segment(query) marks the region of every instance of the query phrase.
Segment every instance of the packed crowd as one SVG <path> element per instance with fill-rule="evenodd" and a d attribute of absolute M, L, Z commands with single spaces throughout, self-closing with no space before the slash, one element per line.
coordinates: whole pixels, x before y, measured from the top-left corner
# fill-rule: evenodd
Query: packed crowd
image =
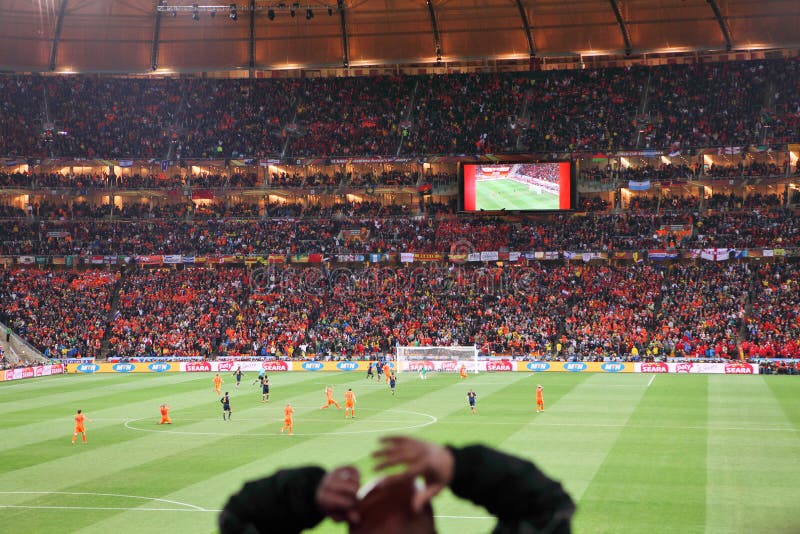
<path fill-rule="evenodd" d="M 666 349 L 679 355 L 711 359 L 738 357 L 736 347 L 741 331 L 744 312 L 752 286 L 752 272 L 748 263 L 737 263 L 722 266 L 705 262 L 697 264 L 675 264 L 669 277 L 662 287 L 662 296 L 657 327 Z"/>
<path fill-rule="evenodd" d="M 112 294 L 120 274 L 95 270 L 65 272 L 30 269 L 0 270 L 0 299 L 4 303 L 0 315 L 4 323 L 11 326 L 15 332 L 32 343 L 47 357 L 57 358 L 82 356 L 89 357 L 99 357 L 101 352 L 101 344 L 107 328 Z"/>
<path fill-rule="evenodd" d="M 7 156 L 113 158 L 136 157 L 153 159 L 295 157 L 456 154 L 614 150 L 625 147 L 679 150 L 691 147 L 764 145 L 800 141 L 799 63 L 798 59 L 547 72 L 247 80 L 185 78 L 177 79 L 135 79 L 80 76 L 2 76 L 0 90 L 4 96 L 0 118 L 0 151 Z"/>
<path fill-rule="evenodd" d="M 440 265 L 330 269 L 326 267 L 250 269 L 220 266 L 211 267 L 135 268 L 120 272 L 97 269 L 70 272 L 18 268 L 0 272 L 0 291 L 9 304 L 3 318 L 20 334 L 50 357 L 105 356 L 115 357 L 202 356 L 358 358 L 392 351 L 395 345 L 477 345 L 483 353 L 529 358 L 580 360 L 651 360 L 670 356 L 709 359 L 800 357 L 798 338 L 800 290 L 796 263 L 701 262 L 664 264 L 552 263 L 534 262 L 518 266 Z"/>
<path fill-rule="evenodd" d="M 358 254 L 412 252 L 427 253 L 474 252 L 499 250 L 638 251 L 655 248 L 787 248 L 800 246 L 800 222 L 792 209 L 783 207 L 781 196 L 756 194 L 745 198 L 732 195 L 715 195 L 701 202 L 693 197 L 636 197 L 625 212 L 590 211 L 585 213 L 511 218 L 474 218 L 450 214 L 450 205 L 434 204 L 420 206 L 386 205 L 376 202 L 347 202 L 330 205 L 268 204 L 262 207 L 248 203 L 167 204 L 129 203 L 123 209 L 77 203 L 36 205 L 35 220 L 19 217 L 21 211 L 9 208 L 3 210 L 15 218 L 0 220 L 0 255 L 273 254 Z M 681 236 L 661 231 L 668 226 L 687 227 L 690 231 Z M 95 219 L 91 225 L 84 224 L 84 219 Z"/>
<path fill-rule="evenodd" d="M 736 164 L 718 165 L 712 165 L 706 173 L 707 176 L 714 177 L 732 178 L 743 177 L 764 177 L 785 176 L 787 170 L 785 166 L 780 166 L 773 162 L 754 162 L 746 166 L 742 160 Z"/>
<path fill-rule="evenodd" d="M 179 356 L 211 356 L 220 342 L 222 333 L 238 312 L 245 285 L 243 269 L 234 268 L 218 270 L 199 268 L 174 271 L 170 269 L 136 270 L 127 274 L 119 292 L 117 312 L 110 324 L 110 354 L 117 357 L 174 355 Z"/>
<path fill-rule="evenodd" d="M 752 310 L 746 318 L 747 339 L 742 343 L 742 352 L 747 357 L 783 357 L 800 358 L 800 290 L 797 285 L 800 278 L 800 269 L 797 264 L 766 264 L 757 268 L 755 284 L 759 287 L 752 300 Z"/>
<path fill-rule="evenodd" d="M 235 172 L 231 173 L 169 174 L 159 172 L 145 175 L 135 173 L 118 176 L 114 174 L 93 174 L 0 172 L 0 187 L 35 189 L 55 188 L 85 191 L 100 189 L 154 189 L 181 190 L 186 188 L 199 189 L 223 189 L 265 187 L 270 188 L 303 188 L 307 189 L 341 187 L 368 189 L 381 186 L 414 186 L 420 182 L 427 183 L 436 180 L 436 184 L 454 184 L 457 178 L 456 173 L 442 173 L 422 177 L 419 172 L 393 169 L 379 172 L 366 171 L 353 173 L 333 172 L 293 173 L 275 172 L 262 179 L 254 173 Z"/>

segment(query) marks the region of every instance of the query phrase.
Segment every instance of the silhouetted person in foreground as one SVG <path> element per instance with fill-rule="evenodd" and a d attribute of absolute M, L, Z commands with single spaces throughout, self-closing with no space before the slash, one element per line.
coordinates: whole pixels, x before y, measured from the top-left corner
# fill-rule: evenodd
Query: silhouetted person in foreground
<path fill-rule="evenodd" d="M 498 519 L 494 533 L 569 533 L 575 508 L 571 499 L 559 483 L 546 476 L 533 463 L 484 446 L 446 447 L 406 437 L 388 437 L 381 440 L 381 448 L 372 455 L 378 460 L 377 470 L 403 465 L 403 472 L 381 479 L 374 487 L 360 489 L 360 472 L 350 465 L 327 471 L 315 466 L 281 470 L 266 478 L 246 483 L 240 491 L 231 497 L 218 518 L 222 534 L 264 532 L 291 533 L 314 527 L 327 517 L 339 522 L 347 521 L 352 533 L 405 533 L 424 534 L 436 532 L 430 500 L 447 486 L 454 494 L 484 507 Z M 418 476 L 426 483 L 420 487 L 415 482 Z"/>

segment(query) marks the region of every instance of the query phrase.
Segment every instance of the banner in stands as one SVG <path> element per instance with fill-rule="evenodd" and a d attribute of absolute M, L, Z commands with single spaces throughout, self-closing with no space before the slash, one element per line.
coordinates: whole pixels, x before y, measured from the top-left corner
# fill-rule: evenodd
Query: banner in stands
<path fill-rule="evenodd" d="M 45 365 L 8 369 L 0 372 L 0 381 L 10 381 L 43 376 L 47 376 L 64 373 L 64 366 L 61 364 L 50 364 Z"/>
<path fill-rule="evenodd" d="M 487 372 L 502 372 L 519 371 L 526 372 L 619 373 L 683 373 L 706 374 L 759 374 L 759 365 L 735 361 L 726 363 L 684 362 L 651 362 L 647 363 L 619 362 L 574 362 L 518 361 L 497 358 L 475 362 L 471 360 L 408 360 L 401 362 L 401 371 L 418 372 L 423 365 L 428 371 L 457 372 L 463 367 L 469 372 Z M 95 363 L 91 362 L 64 365 L 60 364 L 12 369 L 0 372 L 0 380 L 13 380 L 68 372 L 72 374 L 117 373 L 209 372 L 232 373 L 239 367 L 244 372 L 257 372 L 264 368 L 267 372 L 296 371 L 314 372 L 319 371 L 366 372 L 369 361 L 294 361 L 276 360 L 254 361 L 224 360 L 220 361 L 158 362 Z M 396 369 L 396 362 L 388 362 L 392 368 Z"/>
<path fill-rule="evenodd" d="M 328 361 L 322 362 L 321 361 L 301 361 L 292 362 L 294 369 L 300 371 L 343 371 L 347 372 L 356 371 L 361 371 L 366 372 L 369 362 L 370 361 L 344 361 L 336 362 Z"/>
<path fill-rule="evenodd" d="M 467 372 L 475 372 L 477 365 L 477 372 L 515 371 L 516 367 L 513 361 L 502 359 L 493 359 L 491 360 L 481 360 L 476 363 L 474 360 L 408 360 L 401 362 L 401 371 L 417 372 L 424 366 L 428 371 L 451 372 L 458 372 L 463 366 Z"/>
<path fill-rule="evenodd" d="M 606 373 L 630 373 L 634 372 L 634 364 L 631 362 L 575 362 L 547 361 L 521 361 L 516 363 L 518 371 L 541 372 L 571 372 L 576 373 L 583 372 Z"/>
<path fill-rule="evenodd" d="M 262 369 L 268 372 L 287 371 L 292 371 L 292 362 L 280 360 L 248 361 L 222 360 L 224 361 L 200 361 L 175 363 L 174 365 L 182 372 L 234 372 L 238 367 L 244 372 L 256 372 Z"/>
<path fill-rule="evenodd" d="M 638 363 L 634 364 L 637 372 L 644 373 L 686 373 L 709 374 L 759 374 L 759 365 L 736 361 L 724 363 L 688 362 L 660 362 Z"/>
<path fill-rule="evenodd" d="M 588 262 L 594 260 L 632 260 L 638 262 L 646 259 L 658 261 L 682 259 L 701 259 L 711 261 L 741 260 L 751 258 L 800 257 L 800 248 L 750 249 L 716 248 L 675 250 L 671 248 L 642 251 L 509 251 L 455 252 L 450 254 L 405 252 L 398 254 L 343 254 L 324 256 L 321 252 L 287 256 L 283 254 L 255 255 L 214 255 L 210 256 L 178 255 L 141 255 L 133 256 L 115 255 L 57 256 L 0 256 L 0 267 L 14 264 L 25 265 L 56 265 L 70 267 L 78 265 L 91 266 L 128 264 L 132 261 L 142 265 L 217 264 L 244 264 L 250 266 L 257 264 L 314 263 L 333 261 L 341 263 L 386 262 L 400 261 L 401 263 L 450 261 L 454 263 L 532 260 L 575 260 Z"/>
<path fill-rule="evenodd" d="M 181 370 L 179 364 L 175 362 L 157 361 L 159 362 L 122 362 L 112 363 L 108 362 L 96 363 L 82 363 L 74 365 L 67 365 L 68 372 L 72 374 L 115 373 L 125 374 L 130 373 L 150 373 L 177 372 Z"/>

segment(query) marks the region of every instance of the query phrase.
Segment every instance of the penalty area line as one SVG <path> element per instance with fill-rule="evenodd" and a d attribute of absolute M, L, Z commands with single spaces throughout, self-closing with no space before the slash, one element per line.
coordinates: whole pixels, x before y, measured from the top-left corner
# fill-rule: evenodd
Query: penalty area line
<path fill-rule="evenodd" d="M 222 510 L 202 509 L 176 508 L 124 507 L 98 507 L 76 506 L 55 506 L 33 505 L 10 505 L 0 504 L 0 509 L 49 509 L 56 510 L 105 511 L 127 511 L 164 512 L 185 512 L 218 513 Z"/>
<path fill-rule="evenodd" d="M 497 519 L 492 516 L 469 516 L 447 515 L 441 515 L 435 514 L 433 518 L 453 519 L 476 520 L 476 519 L 480 520 L 484 520 Z"/>
<path fill-rule="evenodd" d="M 136 512 L 175 512 L 206 513 L 220 513 L 222 510 L 210 509 L 165 508 L 137 507 L 121 507 L 79 506 L 62 506 L 30 505 L 10 505 L 0 504 L 0 509 L 26 509 L 76 511 L 113 511 Z M 496 519 L 491 516 L 470 516 L 448 515 L 437 515 L 433 516 L 438 519 L 484 520 Z"/>
<path fill-rule="evenodd" d="M 173 505 L 186 507 L 185 509 L 189 511 L 209 511 L 202 507 L 188 503 L 172 500 L 154 497 L 109 493 L 84 492 L 48 491 L 0 491 L 0 494 L 9 495 L 60 495 L 83 496 L 93 496 L 110 497 L 128 499 L 136 499 L 154 502 L 159 502 Z M 5 507 L 12 507 L 16 505 L 1 505 Z M 160 511 L 166 508 L 159 508 Z M 123 510 L 128 508 L 119 508 Z M 16 507 L 22 507 L 21 505 Z"/>
<path fill-rule="evenodd" d="M 654 374 L 653 374 L 647 385 L 647 387 L 650 387 L 654 380 L 656 375 Z"/>

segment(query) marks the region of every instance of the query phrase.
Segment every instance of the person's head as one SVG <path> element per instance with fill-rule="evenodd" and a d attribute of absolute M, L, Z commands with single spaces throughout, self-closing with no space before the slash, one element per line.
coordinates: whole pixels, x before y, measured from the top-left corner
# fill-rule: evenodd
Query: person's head
<path fill-rule="evenodd" d="M 391 534 L 432 534 L 436 532 L 432 507 L 429 502 L 418 512 L 414 511 L 411 504 L 413 496 L 418 489 L 413 477 L 389 477 L 381 479 L 374 484 L 365 486 L 362 490 L 366 490 L 365 494 L 360 497 L 357 507 L 360 520 L 357 525 L 349 525 L 349 534 L 358 534 L 376 532 Z"/>
<path fill-rule="evenodd" d="M 225 394 L 226 398 L 228 396 L 228 392 L 226 390 Z"/>
<path fill-rule="evenodd" d="M 352 388 L 348 388 L 348 391 L 352 392 Z"/>
<path fill-rule="evenodd" d="M 81 408 L 80 410 L 79 408 L 77 411 L 77 414 L 81 414 L 82 412 Z"/>
<path fill-rule="evenodd" d="M 537 385 L 537 389 L 543 389 L 542 385 Z"/>

